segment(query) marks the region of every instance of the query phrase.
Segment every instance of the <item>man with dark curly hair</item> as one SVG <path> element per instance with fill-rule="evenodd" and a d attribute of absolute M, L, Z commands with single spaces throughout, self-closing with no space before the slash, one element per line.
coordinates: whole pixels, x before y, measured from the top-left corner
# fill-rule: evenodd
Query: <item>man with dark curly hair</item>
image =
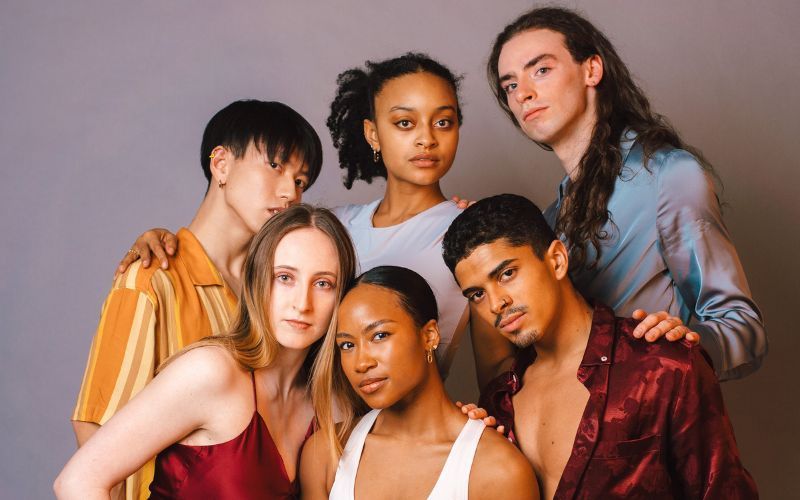
<path fill-rule="evenodd" d="M 619 313 L 631 316 L 636 306 L 650 311 L 665 310 L 683 320 L 699 337 L 713 359 L 720 380 L 743 377 L 758 368 L 768 348 L 761 315 L 753 300 L 740 262 L 722 219 L 713 181 L 714 173 L 700 152 L 684 143 L 666 119 L 651 110 L 650 103 L 607 38 L 584 17 L 563 8 L 538 8 L 524 14 L 503 29 L 496 39 L 487 66 L 488 78 L 498 103 L 515 125 L 533 141 L 556 154 L 567 173 L 558 189 L 556 202 L 545 211 L 546 220 L 567 245 L 571 259 L 571 277 L 580 293 L 607 303 Z M 493 366 L 508 353 L 509 344 L 489 335 L 477 340 L 483 366 Z"/>
<path fill-rule="evenodd" d="M 574 287 L 568 275 L 569 257 L 564 243 L 556 237 L 536 205 L 517 195 L 499 195 L 477 202 L 456 218 L 443 238 L 443 257 L 469 302 L 472 314 L 495 326 L 493 334 L 513 343 L 520 351 L 500 362 L 499 375 L 482 390 L 481 405 L 503 425 L 510 439 L 517 444 L 535 469 L 543 498 L 757 498 L 754 481 L 740 462 L 733 431 L 725 410 L 719 384 L 703 347 L 687 341 L 644 343 L 630 335 L 638 322 L 632 319 L 615 317 L 614 311 L 601 303 L 590 305 Z"/>

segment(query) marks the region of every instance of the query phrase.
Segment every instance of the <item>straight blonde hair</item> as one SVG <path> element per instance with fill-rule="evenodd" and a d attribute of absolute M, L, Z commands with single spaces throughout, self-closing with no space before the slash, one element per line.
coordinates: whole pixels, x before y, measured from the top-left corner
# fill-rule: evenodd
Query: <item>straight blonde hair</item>
<path fill-rule="evenodd" d="M 329 237 L 336 248 L 339 264 L 336 295 L 336 306 L 325 337 L 312 345 L 304 364 L 303 375 L 307 383 L 320 346 L 326 338 L 335 336 L 336 320 L 336 310 L 346 289 L 355 277 L 356 261 L 355 251 L 347 231 L 334 214 L 327 209 L 299 203 L 270 218 L 252 239 L 244 264 L 241 294 L 236 315 L 228 331 L 219 335 L 206 337 L 186 347 L 169 358 L 159 368 L 159 372 L 176 358 L 189 350 L 205 346 L 217 346 L 225 348 L 242 367 L 253 370 L 269 366 L 274 360 L 281 347 L 270 328 L 269 307 L 271 297 L 274 257 L 277 246 L 286 235 L 298 229 L 313 228 L 320 230 Z M 313 249 L 309 249 L 309 258 L 313 258 Z"/>

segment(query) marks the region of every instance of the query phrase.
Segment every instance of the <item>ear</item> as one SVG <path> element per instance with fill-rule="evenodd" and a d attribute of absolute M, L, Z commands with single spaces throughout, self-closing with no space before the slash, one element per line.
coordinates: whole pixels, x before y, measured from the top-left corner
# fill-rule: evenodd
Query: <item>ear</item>
<path fill-rule="evenodd" d="M 226 183 L 233 157 L 233 153 L 223 146 L 217 146 L 211 151 L 210 166 L 210 170 L 212 177 L 212 184 L 219 185 L 221 182 L 222 186 Z"/>
<path fill-rule="evenodd" d="M 379 142 L 376 124 L 370 119 L 364 119 L 363 123 L 364 131 L 364 136 L 366 140 L 374 151 L 380 151 L 380 144 Z"/>
<path fill-rule="evenodd" d="M 430 320 L 421 328 L 420 332 L 423 338 L 423 342 L 426 350 L 436 349 L 440 341 L 440 334 L 437 320 Z"/>
<path fill-rule="evenodd" d="M 568 266 L 569 254 L 563 242 L 559 239 L 554 239 L 546 253 L 545 258 L 550 264 L 557 280 L 561 280 L 568 275 Z"/>
<path fill-rule="evenodd" d="M 602 58 L 597 53 L 587 59 L 583 64 L 585 73 L 585 84 L 589 87 L 596 87 L 602 80 L 604 73 L 604 67 Z"/>

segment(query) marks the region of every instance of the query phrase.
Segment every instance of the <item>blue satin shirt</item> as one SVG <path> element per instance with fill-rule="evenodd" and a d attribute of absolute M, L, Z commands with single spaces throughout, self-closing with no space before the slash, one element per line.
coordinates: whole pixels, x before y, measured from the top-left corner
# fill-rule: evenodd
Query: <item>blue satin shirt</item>
<path fill-rule="evenodd" d="M 701 343 L 712 357 L 718 377 L 723 380 L 743 377 L 758 368 L 767 351 L 767 340 L 760 312 L 753 301 L 744 272 L 729 234 L 722 220 L 720 207 L 712 179 L 691 154 L 678 148 L 657 151 L 644 168 L 642 147 L 635 144 L 636 133 L 628 129 L 621 143 L 623 166 L 608 205 L 610 219 L 603 228 L 610 237 L 602 241 L 600 257 L 590 244 L 587 249 L 587 266 L 570 270 L 573 283 L 586 298 L 595 299 L 612 307 L 618 316 L 629 316 L 637 307 L 650 312 L 665 310 L 679 317 L 701 336 Z M 560 183 L 557 200 L 544 212 L 549 224 L 553 227 L 570 180 L 568 176 Z"/>

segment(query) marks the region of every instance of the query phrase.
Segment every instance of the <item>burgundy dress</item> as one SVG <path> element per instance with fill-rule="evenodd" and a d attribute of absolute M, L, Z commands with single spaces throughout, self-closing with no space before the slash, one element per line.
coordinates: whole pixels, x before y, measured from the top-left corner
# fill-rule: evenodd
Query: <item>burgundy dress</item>
<path fill-rule="evenodd" d="M 299 482 L 289 480 L 283 461 L 264 421 L 258 411 L 254 410 L 251 420 L 242 433 L 229 441 L 213 445 L 195 446 L 176 443 L 159 453 L 156 459 L 154 481 L 150 484 L 151 499 L 191 499 L 204 498 L 227 499 L 286 499 L 299 497 Z M 314 428 L 310 427 L 306 439 Z M 255 400 L 255 382 L 253 387 Z"/>

